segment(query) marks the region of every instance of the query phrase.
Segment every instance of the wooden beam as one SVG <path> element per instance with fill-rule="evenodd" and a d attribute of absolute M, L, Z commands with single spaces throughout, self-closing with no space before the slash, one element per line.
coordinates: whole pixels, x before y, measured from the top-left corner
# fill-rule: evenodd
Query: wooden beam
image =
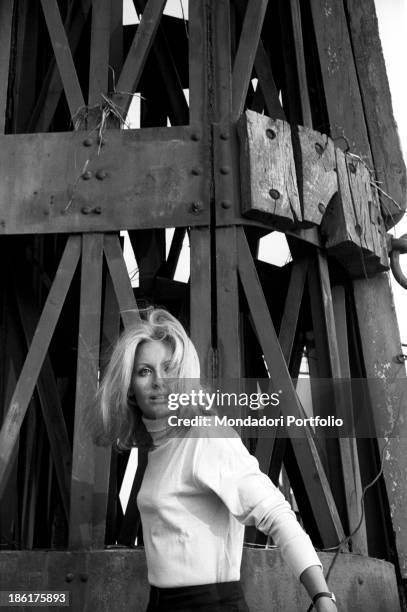
<path fill-rule="evenodd" d="M 41 0 L 41 2 L 56 60 L 59 70 L 71 115 L 71 119 L 75 116 L 78 110 L 86 105 L 85 104 L 80 85 L 66 33 L 61 17 L 57 2 L 56 0 Z"/>
<path fill-rule="evenodd" d="M 6 416 L 0 432 L 0 496 L 6 485 L 4 475 L 20 431 L 21 426 L 33 392 L 55 328 L 57 323 L 74 273 L 79 259 L 80 251 L 80 239 L 77 235 L 69 237 L 52 286 L 48 296 L 29 350 Z"/>
<path fill-rule="evenodd" d="M 91 106 L 103 103 L 101 94 L 108 94 L 108 74 L 109 54 L 110 32 L 110 16 L 111 0 L 92 0 L 92 17 L 90 51 L 89 78 L 88 106 Z"/>
<path fill-rule="evenodd" d="M 68 435 L 60 398 L 54 374 L 49 356 L 46 356 L 37 383 L 37 389 L 43 416 L 48 436 L 52 458 L 58 483 L 65 516 L 68 521 L 69 515 L 69 502 L 70 476 L 72 461 L 72 450 Z M 21 281 L 21 277 L 16 287 L 16 298 L 23 329 L 28 349 L 31 344 L 36 330 L 36 324 L 39 317 L 35 315 L 34 304 L 26 297 L 24 287 Z"/>
<path fill-rule="evenodd" d="M 232 90 L 232 120 L 236 121 L 243 112 L 247 93 L 252 74 L 254 62 L 260 38 L 263 22 L 269 0 L 249 0 L 247 6 L 238 47 L 233 67 Z"/>
<path fill-rule="evenodd" d="M 124 63 L 116 88 L 117 94 L 114 100 L 120 100 L 120 105 L 126 115 L 132 99 L 131 93 L 135 93 L 149 52 L 159 25 L 166 0 L 148 0 L 143 10 L 141 20 Z"/>
<path fill-rule="evenodd" d="M 0 38 L 1 42 L 0 59 L 0 83 L 2 84 L 0 92 L 0 134 L 4 133 L 5 129 L 7 104 L 9 72 L 11 45 L 11 38 L 12 24 L 14 0 L 6 0 L 0 3 Z"/>
<path fill-rule="evenodd" d="M 207 80 L 207 76 L 205 71 L 206 63 L 206 33 L 205 35 L 207 13 L 205 3 L 203 2 L 189 2 L 188 28 L 189 44 L 188 43 L 189 55 L 189 93 L 190 125 L 202 128 L 206 121 L 205 113 L 207 106 L 208 89 Z"/>
<path fill-rule="evenodd" d="M 36 132 L 47 132 L 55 113 L 61 95 L 63 91 L 63 86 L 59 71 L 54 58 L 50 62 L 48 70 L 42 84 L 35 107 L 26 125 L 26 133 Z M 70 5 L 65 23 L 65 28 L 68 34 L 69 44 L 73 56 L 76 52 L 85 23 L 91 7 L 91 0 L 82 0 L 79 3 Z"/>
<path fill-rule="evenodd" d="M 285 399 L 280 406 L 283 415 L 287 410 L 290 405 L 290 414 L 296 414 L 300 417 L 303 413 L 289 374 L 265 300 L 261 286 L 245 236 L 243 228 L 239 228 L 238 235 L 238 266 L 239 274 L 254 323 L 256 331 L 274 386 L 282 391 L 281 396 Z M 288 427 L 287 432 L 290 436 L 297 462 L 320 533 L 324 546 L 330 546 L 335 545 L 342 540 L 344 533 L 332 494 L 312 436 L 307 426 L 301 432 L 301 437 L 296 437 Z"/>
<path fill-rule="evenodd" d="M 78 348 L 75 412 L 71 491 L 70 503 L 69 546 L 73 549 L 81 549 L 93 546 L 99 548 L 104 546 L 104 535 L 99 528 L 96 535 L 93 531 L 95 520 L 94 505 L 96 501 L 95 476 L 97 451 L 91 437 L 89 424 L 86 417 L 94 401 L 98 383 L 102 282 L 103 234 L 91 234 L 82 236 L 82 256 Z M 97 504 L 106 506 L 107 500 L 107 489 L 98 492 Z"/>
<path fill-rule="evenodd" d="M 104 252 L 116 295 L 117 300 L 119 307 L 120 315 L 123 321 L 125 327 L 130 326 L 140 320 L 137 305 L 131 285 L 119 240 L 119 237 L 115 234 L 105 234 L 104 241 Z"/>

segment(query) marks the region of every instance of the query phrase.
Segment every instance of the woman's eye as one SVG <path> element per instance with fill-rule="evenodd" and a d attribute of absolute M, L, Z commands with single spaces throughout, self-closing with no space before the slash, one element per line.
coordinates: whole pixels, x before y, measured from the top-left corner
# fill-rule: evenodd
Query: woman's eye
<path fill-rule="evenodd" d="M 150 374 L 151 372 L 151 370 L 149 368 L 145 367 L 141 368 L 140 369 L 138 372 L 139 376 L 146 376 Z"/>

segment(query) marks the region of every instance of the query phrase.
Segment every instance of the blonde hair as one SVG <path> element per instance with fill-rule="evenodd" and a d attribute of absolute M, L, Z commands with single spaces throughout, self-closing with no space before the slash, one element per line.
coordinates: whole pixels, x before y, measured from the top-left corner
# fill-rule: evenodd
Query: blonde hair
<path fill-rule="evenodd" d="M 144 311 L 139 322 L 123 332 L 115 346 L 98 391 L 97 398 L 98 424 L 94 436 L 96 443 L 102 445 L 114 444 L 118 449 L 125 450 L 136 446 L 149 448 L 153 442 L 141 418 L 141 412 L 132 394 L 132 382 L 135 354 L 140 344 L 146 341 L 156 340 L 168 344 L 171 350 L 171 369 L 175 377 L 182 379 L 200 379 L 200 367 L 198 355 L 194 346 L 180 322 L 166 310 L 159 308 L 149 308 Z"/>

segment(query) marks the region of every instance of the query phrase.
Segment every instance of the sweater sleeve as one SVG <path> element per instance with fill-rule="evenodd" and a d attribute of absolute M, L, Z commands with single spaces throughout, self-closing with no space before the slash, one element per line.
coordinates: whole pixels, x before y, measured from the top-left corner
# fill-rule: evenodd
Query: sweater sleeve
<path fill-rule="evenodd" d="M 297 578 L 308 567 L 321 564 L 309 537 L 301 527 L 290 505 L 279 490 L 264 473 L 260 471 L 257 459 L 249 453 L 237 433 L 235 437 L 222 438 L 203 436 L 197 442 L 193 471 L 195 480 L 198 486 L 212 491 L 217 494 L 232 514 L 245 525 L 255 525 L 257 529 L 272 537 L 276 545 L 280 547 L 283 556 Z"/>

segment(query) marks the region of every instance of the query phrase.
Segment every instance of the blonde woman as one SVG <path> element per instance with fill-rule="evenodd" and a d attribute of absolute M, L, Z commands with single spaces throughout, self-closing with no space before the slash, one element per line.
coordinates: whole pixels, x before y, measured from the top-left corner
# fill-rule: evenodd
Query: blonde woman
<path fill-rule="evenodd" d="M 188 380 L 199 379 L 200 371 L 197 353 L 180 322 L 163 309 L 149 309 L 138 324 L 124 332 L 114 350 L 99 391 L 99 403 L 103 424 L 103 434 L 98 440 L 118 445 L 121 449 L 129 449 L 135 446 L 148 448 L 148 463 L 137 501 L 141 517 L 149 580 L 151 587 L 147 612 L 187 612 L 191 611 L 234 612 L 249 612 L 240 585 L 240 568 L 243 544 L 244 525 L 253 525 L 273 538 L 295 575 L 303 582 L 318 612 L 335 612 L 336 606 L 323 576 L 322 567 L 310 540 L 297 521 L 295 515 L 279 490 L 259 468 L 257 460 L 249 453 L 236 433 L 225 437 L 213 436 L 209 427 L 173 429 L 168 423 L 168 397 L 172 379 Z M 198 414 L 200 407 L 185 406 L 176 413 L 180 416 Z"/>

